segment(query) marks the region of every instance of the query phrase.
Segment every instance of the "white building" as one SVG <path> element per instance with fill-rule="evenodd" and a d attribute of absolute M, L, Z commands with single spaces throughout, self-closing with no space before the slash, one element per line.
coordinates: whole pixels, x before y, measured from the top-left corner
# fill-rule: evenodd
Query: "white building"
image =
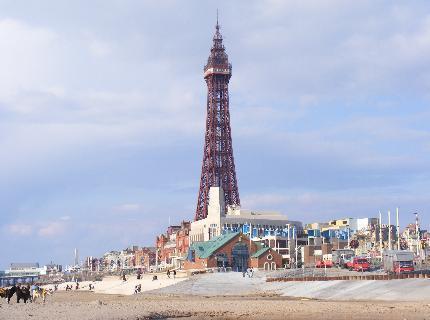
<path fill-rule="evenodd" d="M 379 225 L 379 219 L 377 218 L 349 218 L 349 227 L 351 231 L 351 233 L 360 232 L 366 232 L 364 233 L 371 231 L 371 226 L 374 226 Z"/>
<path fill-rule="evenodd" d="M 199 241 L 207 241 L 214 237 L 226 232 L 232 231 L 235 232 L 240 231 L 251 237 L 252 241 L 256 241 L 263 242 L 274 249 L 286 259 L 290 259 L 290 252 L 292 249 L 292 240 L 297 238 L 297 235 L 303 234 L 303 227 L 301 222 L 289 220 L 288 217 L 277 212 L 257 212 L 241 209 L 240 207 L 228 206 L 226 213 L 225 208 L 224 193 L 221 187 L 211 187 L 209 193 L 208 216 L 204 219 L 196 221 L 191 223 L 190 238 L 190 244 Z"/>
<path fill-rule="evenodd" d="M 40 267 L 38 263 L 11 263 L 9 269 L 5 270 L 5 275 L 8 276 L 21 277 L 37 275 L 37 276 L 42 275 L 46 275 L 47 273 L 47 268 L 46 266 L 42 267 Z"/>

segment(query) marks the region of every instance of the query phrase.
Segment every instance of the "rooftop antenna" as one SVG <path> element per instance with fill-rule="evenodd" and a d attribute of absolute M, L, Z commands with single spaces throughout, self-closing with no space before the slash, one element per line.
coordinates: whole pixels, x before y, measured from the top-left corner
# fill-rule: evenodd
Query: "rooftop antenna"
<path fill-rule="evenodd" d="M 219 17 L 218 7 L 217 9 L 217 16 L 216 29 L 219 29 L 219 22 L 218 15 Z"/>

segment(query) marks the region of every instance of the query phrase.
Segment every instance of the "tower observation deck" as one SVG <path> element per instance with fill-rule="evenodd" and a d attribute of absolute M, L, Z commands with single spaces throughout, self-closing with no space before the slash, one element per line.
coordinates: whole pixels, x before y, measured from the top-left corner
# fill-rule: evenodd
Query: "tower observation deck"
<path fill-rule="evenodd" d="M 228 60 L 228 56 L 225 51 L 219 25 L 217 20 L 215 35 L 213 37 L 213 43 L 210 54 L 204 69 L 204 78 L 206 82 L 208 90 L 207 95 L 207 110 L 206 127 L 203 156 L 202 168 L 197 205 L 195 216 L 195 221 L 203 219 L 207 217 L 207 211 L 209 200 L 209 191 L 210 187 L 222 187 L 225 199 L 225 206 L 239 206 L 240 202 L 233 153 L 230 120 L 228 84 L 232 74 L 232 67 Z"/>

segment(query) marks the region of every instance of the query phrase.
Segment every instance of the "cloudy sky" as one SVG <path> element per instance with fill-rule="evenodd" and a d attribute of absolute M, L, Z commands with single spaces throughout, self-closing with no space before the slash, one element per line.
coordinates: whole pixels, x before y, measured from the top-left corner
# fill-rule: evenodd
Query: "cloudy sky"
<path fill-rule="evenodd" d="M 234 151 L 242 206 L 249 209 L 274 210 L 306 222 L 351 216 L 373 216 L 399 206 L 403 225 L 413 220 L 412 212 L 419 212 L 426 228 L 430 222 L 430 3 L 426 1 L 216 1 L 32 1 L 0 0 L 0 221 L 1 241 L 0 270 L 11 262 L 72 263 L 74 246 L 78 248 L 82 257 L 88 255 L 99 256 L 109 249 L 120 249 L 130 244 L 152 245 L 156 234 L 163 232 L 168 223 L 194 218 L 203 146 L 206 94 L 202 68 L 209 53 L 218 6 L 224 42 L 233 66 L 230 95 Z"/>

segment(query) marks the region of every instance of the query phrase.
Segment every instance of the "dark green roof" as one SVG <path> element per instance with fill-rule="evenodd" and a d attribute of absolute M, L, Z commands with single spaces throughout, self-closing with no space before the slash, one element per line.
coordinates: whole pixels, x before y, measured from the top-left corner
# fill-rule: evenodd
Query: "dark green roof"
<path fill-rule="evenodd" d="M 195 251 L 196 256 L 200 258 L 208 258 L 217 250 L 234 238 L 241 233 L 239 232 L 233 232 L 229 233 L 223 234 L 222 235 L 215 237 L 208 241 L 202 242 L 196 242 L 192 244 L 190 249 Z"/>
<path fill-rule="evenodd" d="M 263 247 L 258 250 L 252 255 L 251 254 L 251 258 L 257 258 L 261 256 L 261 255 L 271 249 L 268 247 Z"/>

